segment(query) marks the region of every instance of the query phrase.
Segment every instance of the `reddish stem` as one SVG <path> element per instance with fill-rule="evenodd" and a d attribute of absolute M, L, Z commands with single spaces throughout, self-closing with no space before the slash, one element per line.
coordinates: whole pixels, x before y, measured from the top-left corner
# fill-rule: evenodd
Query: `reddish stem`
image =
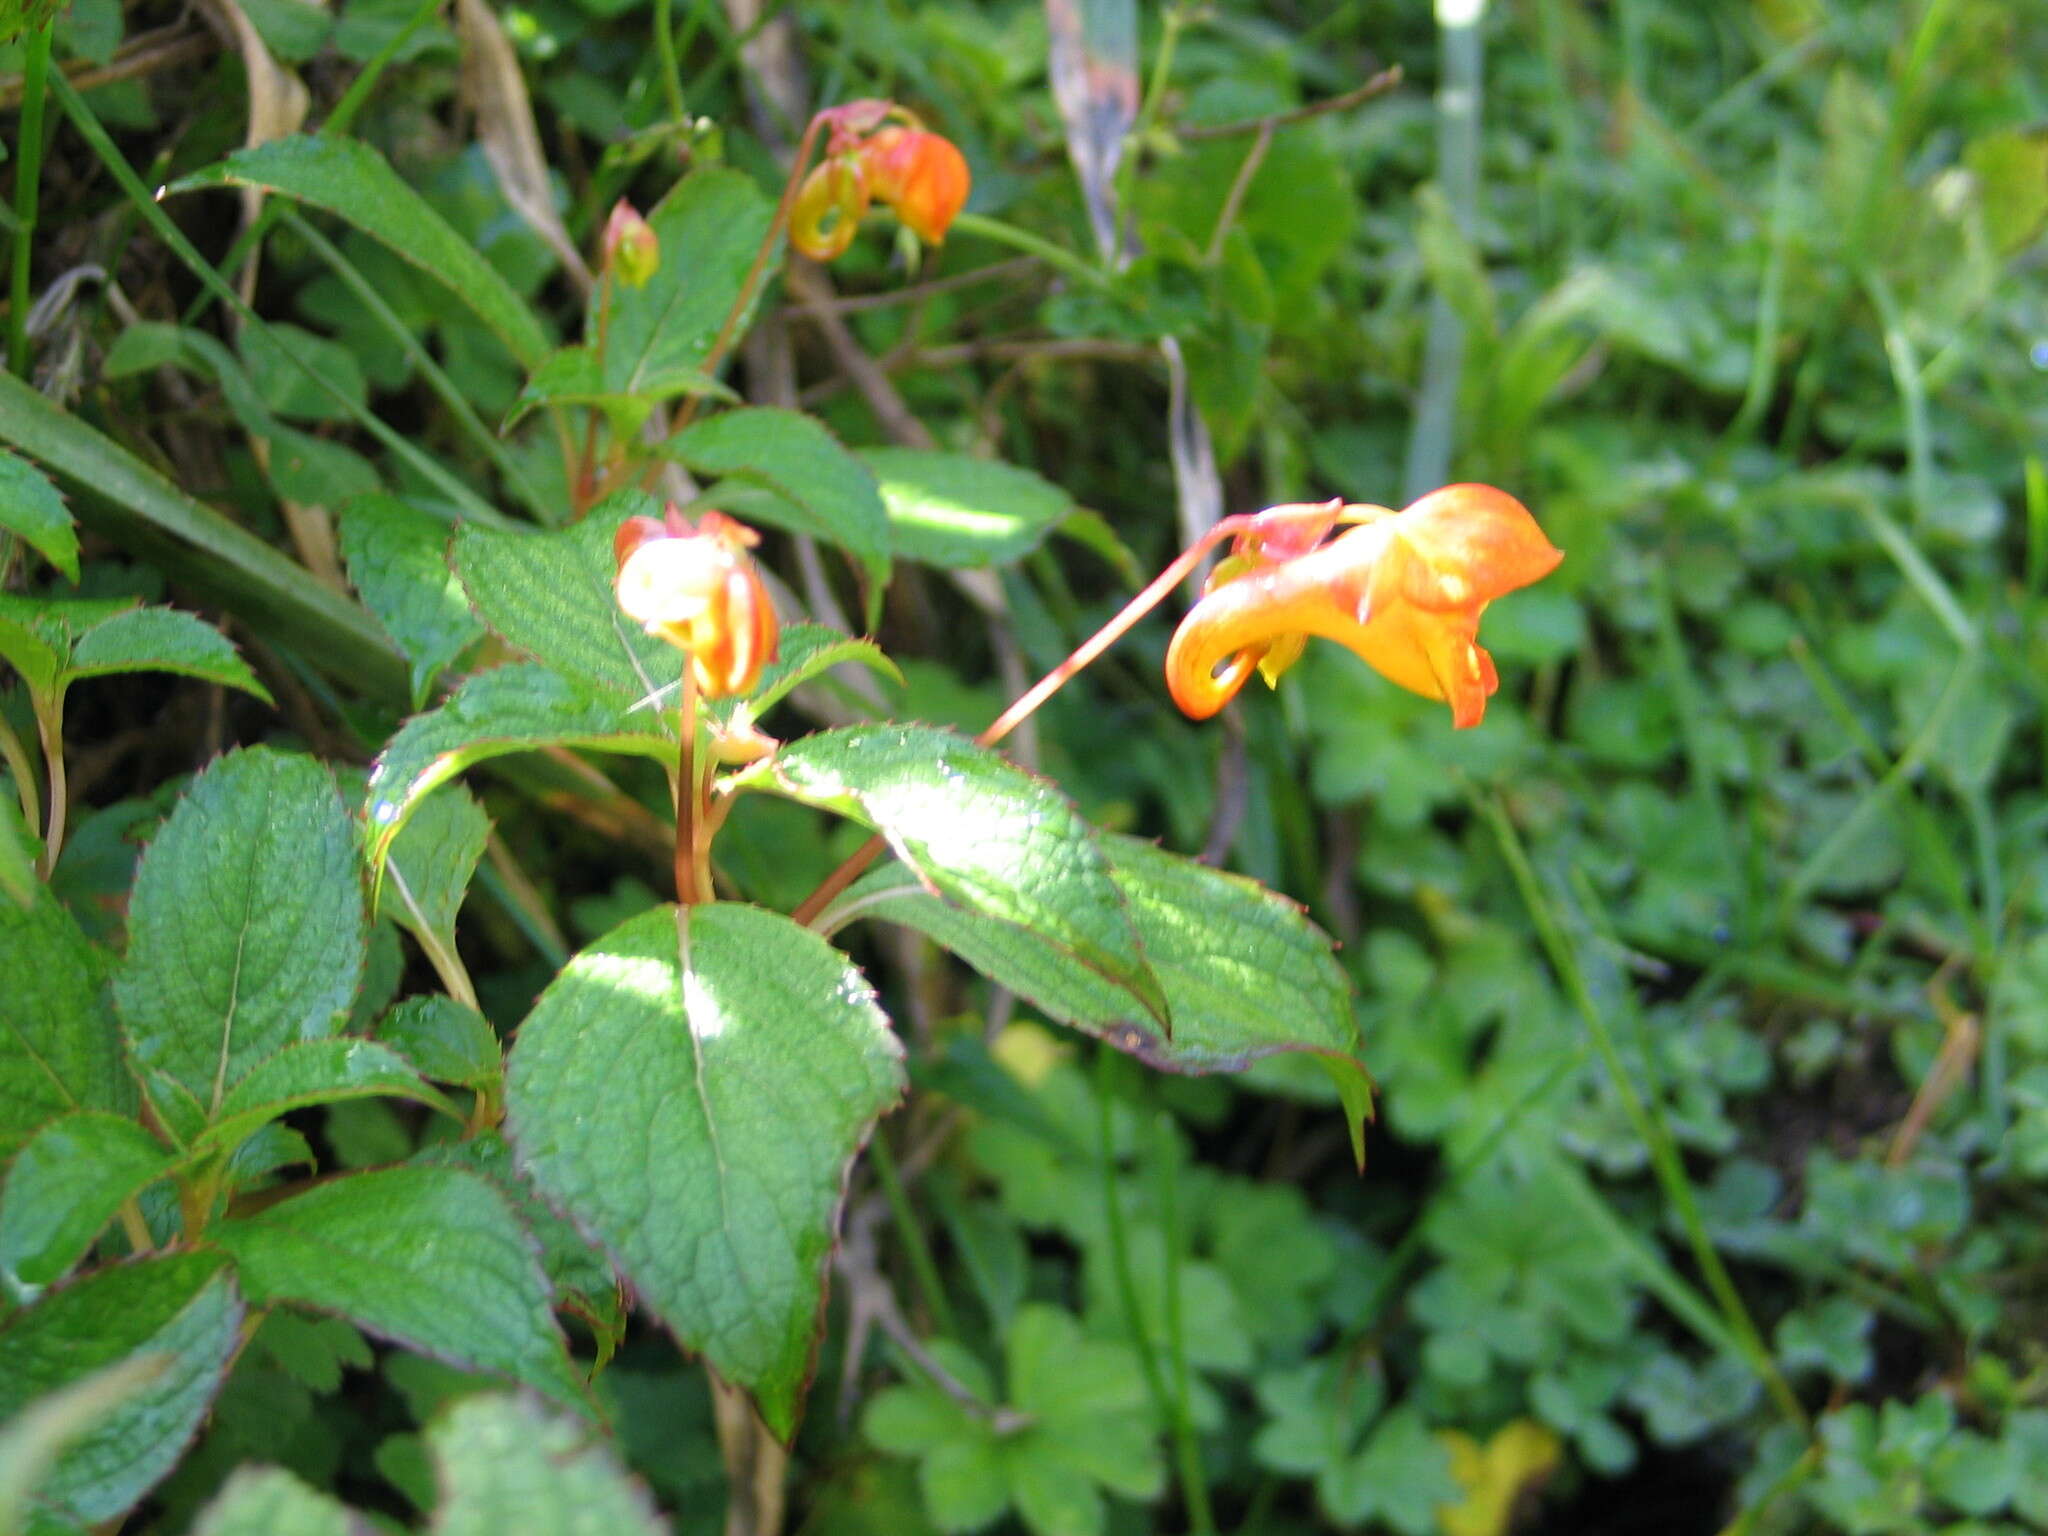
<path fill-rule="evenodd" d="M 801 141 L 770 225 L 756 251 L 738 292 L 699 370 L 707 376 L 714 376 L 732 345 L 742 319 L 752 303 L 769 260 L 787 226 L 788 217 L 821 129 L 826 125 L 827 110 L 813 116 Z M 592 495 L 596 501 L 620 488 L 632 475 L 631 463 L 622 463 L 609 472 Z M 685 401 L 667 435 L 671 438 L 691 424 L 703 396 L 691 396 Z M 654 466 L 648 465 L 643 472 L 651 474 Z"/>
<path fill-rule="evenodd" d="M 676 837 L 673 868 L 678 903 L 685 907 L 698 904 L 708 898 L 699 888 L 697 875 L 698 789 L 695 759 L 698 693 L 692 660 L 686 655 L 683 668 L 676 794 Z"/>

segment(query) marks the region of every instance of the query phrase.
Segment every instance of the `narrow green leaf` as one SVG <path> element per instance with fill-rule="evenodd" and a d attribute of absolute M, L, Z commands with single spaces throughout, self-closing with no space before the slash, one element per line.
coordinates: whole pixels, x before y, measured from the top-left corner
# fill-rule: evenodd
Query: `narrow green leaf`
<path fill-rule="evenodd" d="M 276 1467 L 245 1467 L 232 1474 L 215 1499 L 204 1510 L 191 1536 L 369 1536 L 370 1526 L 343 1505 L 306 1485 L 291 1473 Z"/>
<path fill-rule="evenodd" d="M 488 1394 L 464 1397 L 428 1428 L 426 1438 L 443 1498 L 432 1527 L 436 1536 L 497 1536 L 514 1531 L 530 1536 L 663 1536 L 670 1528 L 657 1514 L 646 1488 L 623 1471 L 610 1447 L 589 1425 L 549 1413 L 530 1399 Z"/>
<path fill-rule="evenodd" d="M 377 1029 L 378 1039 L 400 1053 L 428 1078 L 471 1088 L 481 1088 L 503 1077 L 503 1051 L 495 1032 L 481 1014 L 442 994 L 406 998 L 387 1014 Z"/>
<path fill-rule="evenodd" d="M 210 333 L 159 322 L 140 322 L 120 332 L 103 365 L 105 376 L 116 379 L 168 365 L 186 368 L 214 378 L 234 417 L 251 436 L 263 439 L 271 449 L 264 467 L 278 495 L 289 500 L 326 505 L 382 488 L 375 467 L 351 449 L 284 424 L 275 411 L 285 409 L 279 378 L 259 382 L 251 377 L 235 354 Z M 312 397 L 332 406 L 334 398 L 311 384 L 278 350 L 265 354 L 290 370 L 290 381 L 300 401 Z M 341 414 L 364 414 L 366 407 L 357 397 Z"/>
<path fill-rule="evenodd" d="M 258 747 L 228 754 L 196 777 L 140 861 L 130 905 L 130 947 L 115 981 L 115 996 L 134 1058 L 147 1073 L 178 1083 L 211 1115 L 249 1068 L 289 1044 L 334 1033 L 345 1019 L 363 968 L 366 936 L 355 829 L 326 770 L 314 759 Z"/>
<path fill-rule="evenodd" d="M 772 407 L 732 409 L 695 423 L 663 444 L 661 449 L 698 473 L 726 479 L 707 499 L 730 510 L 838 544 L 857 558 L 878 587 L 890 573 L 890 521 L 872 472 L 817 419 L 796 411 Z"/>
<path fill-rule="evenodd" d="M 77 624 L 107 616 L 120 606 L 101 602 L 49 601 L 0 593 L 0 657 L 19 673 L 33 695 L 55 698 Z"/>
<path fill-rule="evenodd" d="M 378 911 L 414 933 L 425 944 L 453 951 L 456 917 L 492 828 L 488 817 L 473 795 L 459 786 L 425 801 L 386 850 L 384 876 L 378 888 Z"/>
<path fill-rule="evenodd" d="M 359 497 L 344 510 L 339 527 L 339 543 L 351 580 L 364 602 L 405 655 L 411 667 L 412 703 L 416 708 L 426 701 L 439 674 L 456 661 L 485 634 L 447 560 L 452 531 L 448 524 L 390 495 Z"/>
<path fill-rule="evenodd" d="M 295 1109 L 317 1104 L 374 1097 L 400 1097 L 424 1104 L 460 1122 L 464 1117 L 446 1097 L 423 1081 L 413 1065 L 387 1044 L 349 1037 L 333 1037 L 297 1042 L 256 1063 L 226 1092 L 207 1127 L 194 1140 L 194 1150 L 234 1148 L 264 1125 Z"/>
<path fill-rule="evenodd" d="M 901 1050 L 859 972 L 825 942 L 776 913 L 720 902 L 688 909 L 664 907 L 636 916 L 575 957 L 539 999 L 515 1039 L 508 1086 L 510 1139 L 544 1195 L 605 1245 L 645 1303 L 690 1347 L 701 1351 L 726 1378 L 752 1391 L 770 1428 L 785 1438 L 792 1432 L 814 1355 L 824 1276 L 848 1168 L 875 1121 L 903 1092 Z"/>
<path fill-rule="evenodd" d="M 240 689 L 268 703 L 274 702 L 225 635 L 195 615 L 166 607 L 134 607 L 106 619 L 77 636 L 66 672 L 68 680 L 141 671 L 169 672 Z"/>
<path fill-rule="evenodd" d="M 79 579 L 78 546 L 72 518 L 56 488 L 23 459 L 12 453 L 0 451 L 0 529 L 19 536 L 75 584 Z"/>
<path fill-rule="evenodd" d="M 550 1291 L 532 1242 L 503 1196 L 484 1179 L 452 1168 L 394 1167 L 333 1179 L 246 1219 L 221 1223 L 215 1239 L 235 1257 L 243 1287 L 256 1305 L 288 1300 L 334 1312 L 370 1332 L 461 1365 L 523 1382 L 565 1403 L 580 1404 L 582 1391 L 549 1306 Z"/>
<path fill-rule="evenodd" d="M 22 1517 L 60 1453 L 124 1402 L 161 1376 L 170 1362 L 158 1355 L 140 1355 L 95 1373 L 39 1399 L 0 1427 L 0 1533 L 11 1536 L 20 1530 Z"/>
<path fill-rule="evenodd" d="M 899 857 L 936 893 L 976 916 L 1020 929 L 1113 983 L 1126 995 L 1118 1008 L 1128 1015 L 1131 1001 L 1161 1023 L 1169 1019 L 1166 996 L 1146 960 L 1124 898 L 1097 847 L 1096 835 L 1059 791 L 995 753 L 946 730 L 924 725 L 890 725 L 821 732 L 790 743 L 746 776 L 752 783 L 855 817 L 883 834 Z"/>
<path fill-rule="evenodd" d="M 142 1353 L 169 1362 L 161 1374 L 133 1393 L 60 1456 L 41 1489 L 41 1498 L 57 1515 L 87 1524 L 110 1520 L 126 1511 L 171 1470 L 198 1429 L 234 1352 L 243 1307 L 219 1253 L 186 1253 L 111 1267 L 49 1295 L 16 1316 L 0 1337 L 0 1421 L 9 1418 L 29 1403 Z"/>
<path fill-rule="evenodd" d="M 1071 497 L 1061 488 L 1027 470 L 1006 463 L 953 453 L 898 448 L 861 450 L 859 456 L 874 475 L 888 515 L 893 548 L 897 557 L 950 567 L 976 567 L 1011 562 L 1028 553 L 1075 508 Z"/>
<path fill-rule="evenodd" d="M 901 871 L 884 870 L 855 886 L 836 910 L 840 921 L 868 913 L 919 929 L 1054 1018 L 1081 1028 L 1161 1069 L 1189 1073 L 1235 1071 L 1276 1052 L 1313 1052 L 1336 1079 L 1358 1152 L 1363 1120 L 1370 1117 L 1370 1082 L 1357 1058 L 1358 1039 L 1348 982 L 1325 937 L 1293 903 L 1246 879 L 1161 850 L 1143 840 L 1104 834 L 1100 846 L 1172 1012 L 1170 1039 L 1130 1007 L 1130 998 L 1037 933 L 948 905 L 916 887 Z"/>
<path fill-rule="evenodd" d="M 25 1285 L 44 1286 L 58 1279 L 82 1258 L 121 1204 L 164 1175 L 174 1160 L 170 1151 L 133 1119 L 101 1111 L 68 1114 L 46 1124 L 22 1147 L 9 1168 L 0 1202 L 0 1266 Z"/>
<path fill-rule="evenodd" d="M 672 759 L 676 749 L 674 735 L 662 735 L 663 711 L 634 709 L 540 665 L 512 663 L 469 678 L 441 707 L 408 721 L 381 752 L 370 776 L 366 810 L 372 863 L 380 863 L 393 840 L 428 792 L 479 760 L 555 745 Z"/>
<path fill-rule="evenodd" d="M 39 1126 L 59 1115 L 76 1110 L 124 1111 L 134 1103 L 134 1091 L 123 1065 L 120 1039 L 103 991 L 109 963 L 47 889 L 38 887 L 30 906 L 0 900 L 0 1022 L 0 1162 L 10 1157 Z"/>
<path fill-rule="evenodd" d="M 681 654 L 637 625 L 620 610 L 616 601 L 613 536 L 628 515 L 660 515 L 660 503 L 643 492 L 627 492 L 608 498 L 576 525 L 547 533 L 522 534 L 465 524 L 456 532 L 453 563 L 478 617 L 510 644 L 566 674 L 633 700 L 650 697 L 680 676 Z"/>
<path fill-rule="evenodd" d="M 773 216 L 773 206 L 751 179 L 729 168 L 707 167 L 695 170 L 672 189 L 648 215 L 661 249 L 661 265 L 643 288 L 621 287 L 614 292 L 606 336 L 604 379 L 608 390 L 622 394 L 644 393 L 659 378 L 702 371 L 720 327 L 736 299 Z M 780 261 L 775 251 L 762 274 L 762 289 Z M 752 306 L 733 335 L 743 334 Z"/>
<path fill-rule="evenodd" d="M 96 494 L 79 501 L 80 521 L 138 557 L 145 558 L 204 601 L 235 611 L 258 633 L 302 652 L 311 665 L 353 688 L 397 702 L 406 698 L 404 663 L 369 614 L 326 587 L 271 546 L 190 497 L 107 437 L 66 413 L 21 380 L 0 373 L 0 437 Z"/>
<path fill-rule="evenodd" d="M 540 322 L 501 275 L 392 169 L 377 151 L 357 138 L 297 136 L 274 140 L 230 155 L 221 163 L 180 179 L 167 190 L 172 194 L 216 186 L 252 186 L 276 192 L 331 211 L 444 284 L 492 330 L 524 365 L 534 366 L 549 348 Z"/>

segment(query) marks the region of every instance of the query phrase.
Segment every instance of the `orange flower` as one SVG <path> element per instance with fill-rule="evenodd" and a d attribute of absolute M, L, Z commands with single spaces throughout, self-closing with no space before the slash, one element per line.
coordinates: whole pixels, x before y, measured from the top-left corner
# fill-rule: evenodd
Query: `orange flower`
<path fill-rule="evenodd" d="M 943 136 L 920 129 L 889 126 L 879 130 L 861 146 L 861 157 L 873 195 L 895 210 L 901 222 L 926 243 L 939 245 L 968 197 L 972 178 L 966 161 L 959 149 Z"/>
<path fill-rule="evenodd" d="M 1182 711 L 1199 720 L 1214 715 L 1258 668 L 1270 685 L 1297 658 L 1309 634 L 1337 640 L 1391 680 L 1425 697 L 1449 701 L 1456 729 L 1477 725 L 1499 683 L 1491 658 L 1476 642 L 1479 619 L 1489 601 L 1547 576 L 1563 558 L 1519 501 L 1492 487 L 1467 483 L 1434 491 L 1402 511 L 1333 502 L 1272 508 L 1242 534 L 1172 638 L 1165 666 L 1169 689 Z M 1321 538 L 1340 522 L 1356 525 L 1325 544 Z"/>
<path fill-rule="evenodd" d="M 791 209 L 789 225 L 790 243 L 802 254 L 821 263 L 832 260 L 848 248 L 870 203 L 871 191 L 863 165 L 857 154 L 831 155 L 811 170 L 801 185 Z"/>
<path fill-rule="evenodd" d="M 719 511 L 705 511 L 694 530 L 672 503 L 661 518 L 628 517 L 615 533 L 616 591 L 620 608 L 650 633 L 687 652 L 697 686 L 707 699 L 749 692 L 777 651 L 779 626 L 770 598 L 746 551 L 759 542 L 756 532 Z"/>
<path fill-rule="evenodd" d="M 950 141 L 923 128 L 912 114 L 890 102 L 863 99 L 821 112 L 819 121 L 830 130 L 824 158 L 805 176 L 790 207 L 790 242 L 802 255 L 829 262 L 847 249 L 872 200 L 878 198 L 895 211 L 904 225 L 926 243 L 940 244 L 969 194 L 971 176 L 965 159 Z"/>

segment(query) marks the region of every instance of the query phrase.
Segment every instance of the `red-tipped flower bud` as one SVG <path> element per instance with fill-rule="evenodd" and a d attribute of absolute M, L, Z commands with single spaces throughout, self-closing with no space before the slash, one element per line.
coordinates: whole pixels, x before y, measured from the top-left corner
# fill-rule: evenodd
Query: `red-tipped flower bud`
<path fill-rule="evenodd" d="M 657 273 L 660 263 L 659 242 L 654 230 L 628 200 L 620 199 L 611 212 L 604 232 L 602 253 L 603 265 L 628 287 L 641 288 Z"/>

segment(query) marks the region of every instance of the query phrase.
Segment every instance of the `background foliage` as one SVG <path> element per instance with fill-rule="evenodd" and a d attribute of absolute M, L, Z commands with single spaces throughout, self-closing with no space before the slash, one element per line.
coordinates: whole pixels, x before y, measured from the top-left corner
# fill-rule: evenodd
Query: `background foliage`
<path fill-rule="evenodd" d="M 1115 214 L 1143 252 L 1110 275 L 1047 80 L 1046 11 L 1034 4 L 745 7 L 536 0 L 496 12 L 539 126 L 524 165 L 477 58 L 476 17 L 411 0 L 241 0 L 216 33 L 148 1 L 76 0 L 55 22 L 48 145 L 11 140 L 15 177 L 39 171 L 13 378 L 0 381 L 0 506 L 14 543 L 0 620 L 4 712 L 25 743 L 54 700 L 69 751 L 71 832 L 41 895 L 35 830 L 0 796 L 0 1464 L 54 1464 L 29 1529 L 490 1529 L 535 1438 L 555 1437 L 557 1482 L 527 1504 L 608 1511 L 608 1530 L 721 1528 L 727 1489 L 701 1367 L 633 1314 L 608 1268 L 466 1127 L 503 1104 L 494 1036 L 525 1018 L 571 951 L 655 904 L 667 877 L 659 771 L 607 758 L 501 757 L 407 832 L 423 899 L 368 921 L 308 871 L 357 867 L 351 808 L 369 757 L 495 641 L 434 549 L 460 515 L 454 570 L 497 559 L 488 528 L 563 521 L 572 494 L 544 409 L 576 393 L 704 389 L 699 368 L 722 308 L 627 379 L 534 370 L 575 338 L 577 252 L 618 195 L 653 209 L 679 175 L 679 155 L 728 168 L 655 218 L 669 249 L 745 220 L 812 105 L 889 95 L 962 146 L 975 170 L 974 215 L 915 268 L 871 230 L 829 276 L 788 273 L 729 381 L 752 406 L 810 410 L 862 456 L 882 504 L 839 535 L 872 575 L 895 557 L 876 635 L 901 671 L 800 692 L 789 731 L 865 714 L 975 730 L 1184 542 L 1172 450 L 1202 443 L 1171 401 L 1159 338 L 1175 336 L 1227 510 L 1339 494 L 1395 505 L 1439 478 L 1489 480 L 1533 507 L 1568 561 L 1487 616 L 1504 689 L 1482 728 L 1316 647 L 1278 691 L 1202 728 L 1173 716 L 1157 680 L 1157 621 L 1054 702 L 1014 748 L 1100 825 L 1212 858 L 1306 903 L 1340 943 L 1379 1091 L 1363 1178 L 1326 1080 L 1277 1060 L 1228 1078 L 1143 1073 L 988 986 L 907 928 L 867 923 L 843 935 L 906 1035 L 912 1095 L 855 1174 L 816 1377 L 795 1449 L 790 1527 L 832 1533 L 1021 1530 L 1978 1532 L 2048 1529 L 2041 1177 L 2048 1173 L 2048 30 L 2001 0 L 1495 1 L 1473 37 L 1414 5 L 1143 7 L 1143 95 Z M 163 1009 L 209 1007 L 216 955 L 191 914 L 233 900 L 263 920 L 263 1002 L 213 1060 L 134 1053 L 219 1112 L 226 1082 L 266 1130 L 233 1147 L 244 1200 L 213 1251 L 105 1262 L 173 1229 L 160 1148 L 113 1056 L 64 1064 L 55 1098 L 22 1064 L 32 1019 L 120 1011 L 132 1039 L 181 1039 Z M 799 548 L 809 475 L 832 453 L 750 450 L 742 413 L 706 417 L 679 454 L 736 511 L 776 522 L 766 560 L 830 624 L 864 628 L 852 574 Z M 787 909 L 857 836 L 792 800 L 749 797 L 719 843 L 740 890 Z M 339 1309 L 288 1214 L 339 1189 L 378 1281 Z M 395 222 L 330 217 L 306 156 L 208 167 L 286 124 L 294 88 L 328 129 L 322 181 Z M 351 1031 L 293 1048 L 347 1051 L 359 1094 L 244 1069 L 331 1014 Z M 298 189 L 269 203 L 259 266 L 233 259 L 236 182 Z M 1481 133 L 1467 142 L 1431 100 L 1444 69 L 1478 70 Z M 150 869 L 229 836 L 252 859 L 185 889 Z M 65 1382 L 138 1351 L 169 1354 L 68 1389 L 37 1374 L 49 1337 L 80 1341 Z M 1290 112 L 1400 64 L 1401 88 L 1300 122 Z M 40 67 L 32 40 L 0 56 L 0 97 L 17 106 Z M 972 490 L 921 485 L 907 450 L 945 449 Z M 1007 512 L 973 537 L 943 514 L 971 494 Z M 268 1208 L 310 1172 L 366 1171 Z M 0 1472 L 0 1530 L 28 1474 Z"/>

